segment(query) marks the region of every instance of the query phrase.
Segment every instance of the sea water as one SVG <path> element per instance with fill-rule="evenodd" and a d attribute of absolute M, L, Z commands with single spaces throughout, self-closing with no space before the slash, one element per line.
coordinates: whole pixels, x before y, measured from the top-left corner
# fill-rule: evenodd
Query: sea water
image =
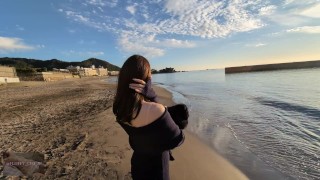
<path fill-rule="evenodd" d="M 223 70 L 213 70 L 195 71 L 153 75 L 152 80 L 156 83 L 172 92 L 175 103 L 186 103 L 190 110 L 189 129 L 246 174 L 251 179 L 320 179 L 320 68 L 312 69 L 284 70 L 279 71 L 257 72 L 230 74 L 225 74 Z"/>

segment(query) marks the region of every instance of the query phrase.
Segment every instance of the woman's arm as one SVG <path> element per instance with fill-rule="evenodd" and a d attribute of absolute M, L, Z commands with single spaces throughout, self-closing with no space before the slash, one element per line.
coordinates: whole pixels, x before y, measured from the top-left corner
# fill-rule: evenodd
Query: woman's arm
<path fill-rule="evenodd" d="M 181 145 L 184 141 L 185 137 L 183 132 L 174 121 L 168 111 L 167 111 L 165 115 L 163 116 L 162 123 L 163 128 L 160 128 L 162 136 L 160 139 L 160 142 L 162 139 L 163 147 L 166 150 L 170 150 L 175 148 L 176 147 Z"/>

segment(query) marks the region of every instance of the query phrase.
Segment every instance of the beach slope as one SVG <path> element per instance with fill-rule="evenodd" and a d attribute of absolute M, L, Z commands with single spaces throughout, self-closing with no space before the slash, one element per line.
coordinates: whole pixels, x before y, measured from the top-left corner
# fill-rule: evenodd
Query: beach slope
<path fill-rule="evenodd" d="M 38 152 L 43 154 L 45 159 L 45 173 L 34 173 L 33 179 L 85 179 L 91 177 L 98 179 L 131 179 L 130 168 L 130 160 L 132 152 L 128 143 L 128 136 L 116 121 L 112 111 L 112 104 L 115 92 L 115 85 L 105 83 L 105 79 L 95 78 L 69 79 L 56 82 L 23 82 L 19 84 L 0 86 L 0 110 L 1 114 L 0 123 L 1 136 L 0 141 L 1 152 L 10 150 L 14 152 Z M 186 130 L 186 139 L 184 143 L 173 151 L 175 161 L 170 162 L 170 175 L 172 180 L 217 179 L 247 179 L 241 172 Z M 154 87 L 159 95 L 161 102 L 168 106 L 173 104 L 171 93 L 162 88 Z M 2 173 L 4 166 L 1 162 L 0 170 Z"/>

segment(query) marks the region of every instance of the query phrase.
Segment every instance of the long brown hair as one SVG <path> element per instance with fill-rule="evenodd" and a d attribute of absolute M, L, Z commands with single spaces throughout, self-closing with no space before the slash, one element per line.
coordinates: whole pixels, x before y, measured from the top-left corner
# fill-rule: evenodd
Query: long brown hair
<path fill-rule="evenodd" d="M 129 84 L 135 82 L 131 79 L 135 78 L 144 80 L 146 82 L 150 76 L 151 72 L 150 65 L 148 61 L 145 57 L 138 55 L 133 55 L 127 59 L 123 65 L 119 73 L 117 90 L 113 106 L 113 112 L 116 116 L 118 121 L 129 122 L 133 119 L 137 117 L 141 108 L 141 104 L 144 97 L 140 94 L 129 88 Z"/>

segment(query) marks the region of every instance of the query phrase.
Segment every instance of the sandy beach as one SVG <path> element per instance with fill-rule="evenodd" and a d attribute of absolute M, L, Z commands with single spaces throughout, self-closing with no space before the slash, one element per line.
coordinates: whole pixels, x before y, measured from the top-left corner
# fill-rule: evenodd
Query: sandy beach
<path fill-rule="evenodd" d="M 115 85 L 106 83 L 103 78 L 68 79 L 56 82 L 21 82 L 20 84 L 0 86 L 0 123 L 1 137 L 0 141 L 1 153 L 10 150 L 14 152 L 38 152 L 43 154 L 45 159 L 45 173 L 34 173 L 33 179 L 84 179 L 92 177 L 96 179 L 131 179 L 130 168 L 130 160 L 132 151 L 128 143 L 128 136 L 116 122 L 112 110 L 112 104 L 115 92 Z M 203 143 L 194 135 L 185 130 L 186 138 L 184 144 L 172 151 L 175 159 L 170 165 L 170 175 L 172 180 L 217 179 L 248 179 L 245 175 Z M 163 88 L 154 87 L 163 104 L 169 106 L 173 104 L 172 95 Z M 0 179 L 3 175 L 3 162 L 0 167 L 1 172 Z"/>

